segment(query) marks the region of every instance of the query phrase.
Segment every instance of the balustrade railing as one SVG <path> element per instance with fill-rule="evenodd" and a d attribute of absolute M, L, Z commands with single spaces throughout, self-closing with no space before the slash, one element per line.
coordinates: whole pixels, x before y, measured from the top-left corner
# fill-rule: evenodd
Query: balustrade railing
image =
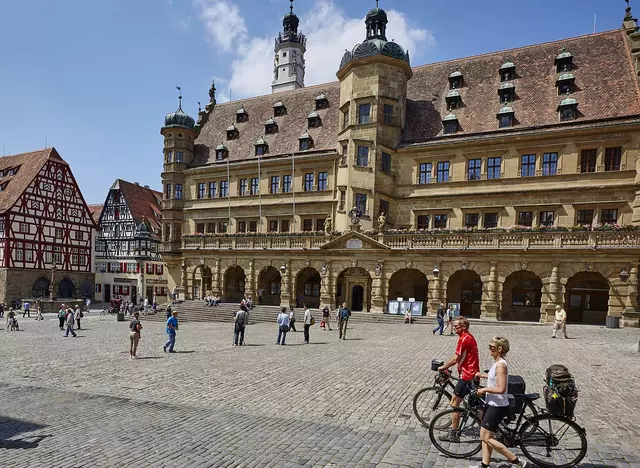
<path fill-rule="evenodd" d="M 607 231 L 573 232 L 535 232 L 459 233 L 440 234 L 418 233 L 380 234 L 369 236 L 394 250 L 422 250 L 465 249 L 476 250 L 499 249 L 511 250 L 516 249 L 528 249 L 533 250 L 605 248 L 612 249 L 640 247 L 640 231 Z M 315 250 L 340 237 L 336 235 L 324 236 L 308 236 L 293 234 L 289 235 L 265 235 L 252 237 L 244 235 L 217 237 L 185 236 L 182 241 L 182 250 L 208 250 L 227 249 L 250 250 L 256 249 L 265 250 Z M 162 251 L 170 251 L 167 246 L 166 242 Z"/>

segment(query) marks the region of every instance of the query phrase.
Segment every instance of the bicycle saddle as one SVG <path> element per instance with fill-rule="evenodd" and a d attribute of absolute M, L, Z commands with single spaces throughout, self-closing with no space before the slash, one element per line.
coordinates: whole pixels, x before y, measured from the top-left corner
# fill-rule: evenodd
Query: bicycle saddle
<path fill-rule="evenodd" d="M 525 400 L 534 401 L 540 398 L 540 395 L 537 393 L 529 393 L 527 394 L 518 394 L 514 395 L 515 398 Z"/>

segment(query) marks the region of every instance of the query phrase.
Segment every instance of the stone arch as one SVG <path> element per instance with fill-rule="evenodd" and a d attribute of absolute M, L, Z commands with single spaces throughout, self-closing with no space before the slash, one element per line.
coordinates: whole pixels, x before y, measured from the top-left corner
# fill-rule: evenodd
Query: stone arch
<path fill-rule="evenodd" d="M 312 267 L 305 267 L 296 275 L 295 290 L 295 302 L 297 307 L 302 307 L 306 305 L 310 308 L 319 308 L 320 304 L 321 277 L 319 271 Z"/>
<path fill-rule="evenodd" d="M 567 322 L 582 323 L 605 325 L 609 307 L 608 306 L 611 284 L 601 273 L 593 271 L 580 271 L 571 276 L 566 282 L 565 309 L 567 313 Z"/>
<path fill-rule="evenodd" d="M 225 302 L 240 302 L 243 298 L 244 300 L 246 276 L 244 269 L 240 265 L 236 265 L 226 268 L 224 276 L 224 287 L 223 298 Z"/>
<path fill-rule="evenodd" d="M 44 297 L 48 297 L 50 293 L 50 280 L 45 277 L 41 277 L 37 279 L 32 288 L 32 293 L 33 297 L 37 298 Z"/>
<path fill-rule="evenodd" d="M 76 286 L 70 278 L 66 277 L 60 281 L 58 288 L 58 298 L 63 299 L 71 299 L 76 297 Z"/>
<path fill-rule="evenodd" d="M 538 275 L 528 270 L 518 270 L 508 275 L 503 283 L 502 302 L 501 320 L 530 321 L 536 322 L 540 321 L 540 317 L 542 304 L 542 281 Z"/>
<path fill-rule="evenodd" d="M 210 267 L 200 264 L 195 267 L 192 272 L 192 297 L 194 300 L 203 299 L 212 289 L 212 272 Z"/>
<path fill-rule="evenodd" d="M 269 266 L 262 269 L 259 274 L 258 279 L 258 301 L 265 305 L 280 305 L 281 299 L 281 286 L 282 280 L 280 272 L 274 266 Z M 261 289 L 262 291 L 262 296 L 259 295 Z"/>
<path fill-rule="evenodd" d="M 89 279 L 85 279 L 82 286 L 82 292 L 83 298 L 89 298 L 93 297 L 93 293 L 94 287 L 92 281 Z"/>
<path fill-rule="evenodd" d="M 447 281 L 447 303 L 456 303 L 460 304 L 460 314 L 470 318 L 480 318 L 482 302 L 482 297 L 483 285 L 481 277 L 475 270 L 468 269 L 466 270 L 459 270 L 449 277 Z"/>
<path fill-rule="evenodd" d="M 341 271 L 336 280 L 336 302 L 339 304 L 346 302 L 349 309 L 356 311 L 371 311 L 371 303 L 372 281 L 369 271 L 361 267 L 350 267 Z"/>
<path fill-rule="evenodd" d="M 420 270 L 413 268 L 403 268 L 394 272 L 389 279 L 388 294 L 388 300 L 391 301 L 401 297 L 405 300 L 412 298 L 419 302 L 423 303 L 422 313 L 425 314 L 427 309 L 428 294 L 429 282 L 426 275 Z"/>

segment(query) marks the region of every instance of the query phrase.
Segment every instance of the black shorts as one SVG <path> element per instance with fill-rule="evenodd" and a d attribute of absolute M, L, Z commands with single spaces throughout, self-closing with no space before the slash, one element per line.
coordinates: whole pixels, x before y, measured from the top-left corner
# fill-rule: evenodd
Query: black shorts
<path fill-rule="evenodd" d="M 471 381 L 460 379 L 457 383 L 454 390 L 454 395 L 460 398 L 463 398 L 471 392 L 471 387 L 472 381 Z"/>
<path fill-rule="evenodd" d="M 481 425 L 484 428 L 490 431 L 495 433 L 498 429 L 500 422 L 508 415 L 509 411 L 509 407 L 507 406 L 500 407 L 487 405 L 485 408 Z"/>

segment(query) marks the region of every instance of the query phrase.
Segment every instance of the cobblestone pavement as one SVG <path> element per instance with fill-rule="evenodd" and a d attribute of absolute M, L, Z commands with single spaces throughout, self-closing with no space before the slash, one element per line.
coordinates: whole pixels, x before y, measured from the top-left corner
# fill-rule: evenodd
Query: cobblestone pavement
<path fill-rule="evenodd" d="M 302 332 L 288 334 L 286 347 L 275 347 L 276 325 L 259 324 L 248 327 L 246 347 L 231 347 L 232 325 L 220 323 L 185 323 L 178 333 L 177 354 L 163 354 L 164 325 L 148 322 L 143 331 L 138 360 L 128 360 L 128 326 L 110 317 L 86 317 L 78 338 L 63 338 L 54 318 L 39 322 L 23 319 L 21 332 L 0 331 L 3 355 L 0 380 L 3 402 L 0 412 L 0 465 L 4 467 L 203 467 L 207 466 L 466 467 L 470 462 L 445 458 L 431 446 L 427 432 L 412 415 L 412 396 L 432 379 L 430 359 L 448 357 L 454 349 L 455 337 L 435 336 L 423 325 L 352 324 L 346 341 L 338 341 L 336 332 L 322 332 L 317 325 L 311 329 L 311 345 L 302 345 Z M 513 373 L 524 375 L 530 391 L 541 391 L 544 371 L 551 363 L 564 363 L 575 374 L 581 392 L 577 410 L 578 422 L 586 427 L 590 448 L 583 467 L 640 467 L 640 431 L 638 330 L 569 326 L 570 340 L 550 340 L 550 327 L 518 325 L 511 327 L 482 325 L 471 327 L 478 340 L 484 366 L 491 364 L 485 345 L 493 334 L 507 335 L 513 345 L 509 357 Z"/>

